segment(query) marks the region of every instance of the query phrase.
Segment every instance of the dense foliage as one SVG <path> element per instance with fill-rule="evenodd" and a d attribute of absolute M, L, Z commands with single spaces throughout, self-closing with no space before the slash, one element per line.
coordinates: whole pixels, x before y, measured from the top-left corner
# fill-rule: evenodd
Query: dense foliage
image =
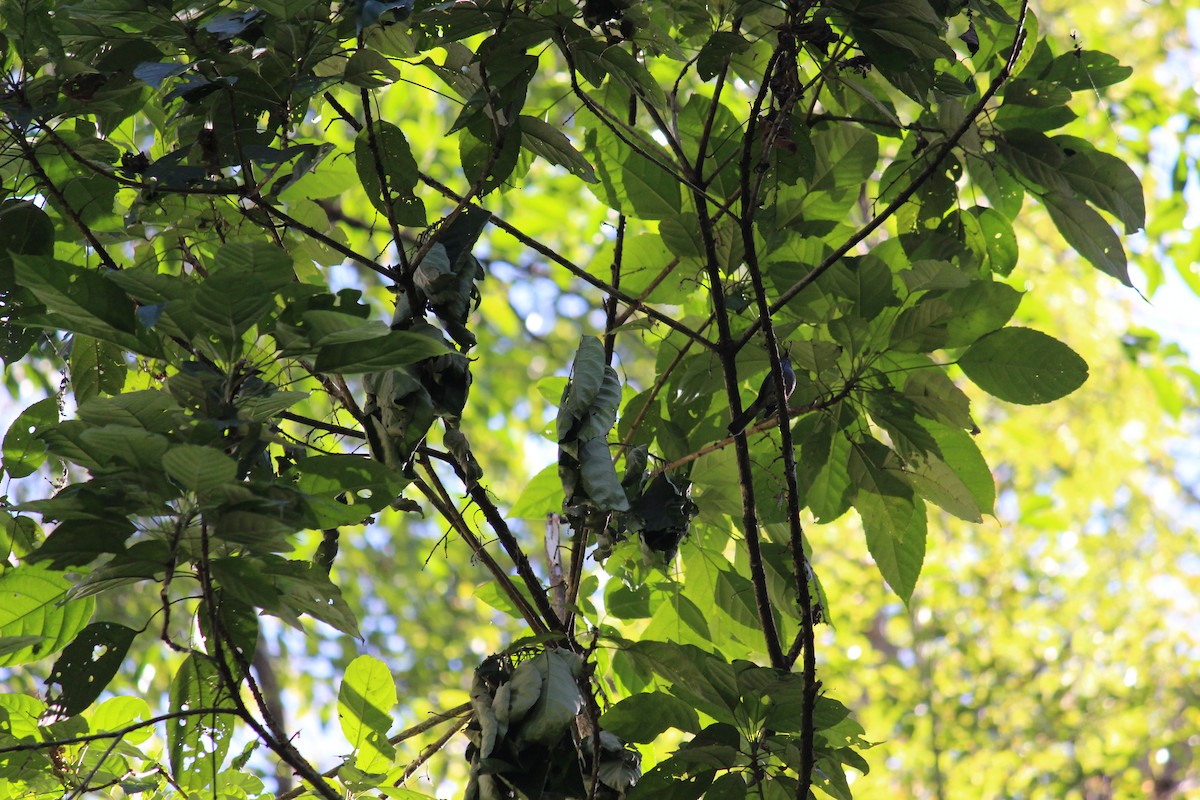
<path fill-rule="evenodd" d="M 980 523 L 996 511 L 996 482 L 974 437 L 989 426 L 961 388 L 967 382 L 1008 404 L 1056 402 L 1085 384 L 1089 367 L 1069 346 L 1036 327 L 1009 324 L 1025 293 L 1014 221 L 1043 213 L 1070 247 L 1107 276 L 1131 284 L 1120 236 L 1146 226 L 1141 182 L 1123 161 L 1066 132 L 1074 94 L 1094 95 L 1131 74 L 1114 56 L 1041 38 L 1029 2 L 910 0 L 692 3 L 565 2 L 194 2 L 3 0 L 3 159 L 0 165 L 0 351 L 9 372 L 52 390 L 21 413 L 3 440 L 7 561 L 0 576 L 0 667 L 27 665 L 0 699 L 0 797 L 57 796 L 103 790 L 147 797 L 259 797 L 275 764 L 282 796 L 422 795 L 402 785 L 461 732 L 469 744 L 435 769 L 469 797 L 808 797 L 811 789 L 844 799 L 873 742 L 817 668 L 821 625 L 852 601 L 847 579 L 822 584 L 814 532 L 851 512 L 876 570 L 905 605 L 916 600 L 932 518 Z M 302 663 L 322 653 L 340 674 L 306 676 L 307 697 L 289 709 L 275 683 L 288 649 Z M 288 717 L 337 718 L 338 743 L 295 737 Z M 729 428 L 757 394 L 789 397 L 787 410 Z M 544 433 L 558 463 L 528 477 L 533 431 Z M 409 586 L 408 606 L 376 608 L 375 586 Z M 441 735 L 419 750 L 405 749 L 436 725 Z"/>

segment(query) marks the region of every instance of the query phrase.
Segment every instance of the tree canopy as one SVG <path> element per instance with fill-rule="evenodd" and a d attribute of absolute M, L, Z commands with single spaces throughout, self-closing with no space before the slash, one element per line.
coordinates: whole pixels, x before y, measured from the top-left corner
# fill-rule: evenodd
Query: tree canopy
<path fill-rule="evenodd" d="M 1152 331 L 1129 327 L 1127 304 L 1140 303 L 1123 237 L 1145 230 L 1132 249 L 1145 294 L 1179 278 L 1195 286 L 1175 192 L 1142 193 L 1150 148 L 1143 133 L 1169 117 L 1121 59 L 1050 29 L 1059 11 L 1020 0 L 729 0 L 721 3 L 588 0 L 317 1 L 0 0 L 0 351 L 11 393 L 25 400 L 3 439 L 5 561 L 0 570 L 0 796 L 267 797 L 792 798 L 909 791 L 937 796 L 1082 796 L 1148 781 L 1165 797 L 1194 778 L 1196 642 L 1180 522 L 1161 513 L 1193 501 L 1164 434 L 1181 432 L 1200 378 Z M 1095 592 L 1152 588 L 1118 613 L 1076 590 L 1086 579 Z M 1118 90 L 1122 109 L 1148 118 L 1109 150 Z M 1035 687 L 1037 703 L 995 705 L 1018 686 Z M 1180 147 L 1173 177 L 1181 189 L 1192 169 Z"/>

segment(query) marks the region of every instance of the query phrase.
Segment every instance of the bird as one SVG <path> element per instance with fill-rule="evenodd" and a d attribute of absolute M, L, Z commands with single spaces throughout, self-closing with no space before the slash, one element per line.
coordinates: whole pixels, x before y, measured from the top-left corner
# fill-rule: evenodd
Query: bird
<path fill-rule="evenodd" d="M 763 419 L 767 418 L 775 414 L 778 410 L 779 405 L 776 400 L 776 386 L 773 374 L 768 373 L 763 382 L 756 398 L 740 415 L 729 424 L 728 431 L 730 436 L 734 436 L 742 432 L 756 416 Z M 789 358 L 786 354 L 781 359 L 781 366 L 784 380 L 785 400 L 790 397 L 796 387 L 797 379 Z"/>

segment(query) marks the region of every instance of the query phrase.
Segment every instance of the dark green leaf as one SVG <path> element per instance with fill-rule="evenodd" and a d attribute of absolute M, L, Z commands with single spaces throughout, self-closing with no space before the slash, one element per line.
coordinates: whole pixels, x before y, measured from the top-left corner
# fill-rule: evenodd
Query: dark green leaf
<path fill-rule="evenodd" d="M 513 673 L 513 683 L 518 682 L 518 677 L 524 670 L 540 675 L 542 685 L 540 694 L 520 726 L 516 738 L 517 743 L 528 742 L 550 745 L 560 740 L 570 729 L 571 724 L 584 705 L 578 679 L 582 673 L 582 662 L 577 655 L 561 650 L 546 650 L 533 659 L 522 664 Z"/>
<path fill-rule="evenodd" d="M 939 297 L 952 308 L 955 314 L 946 321 L 947 338 L 944 346 L 953 348 L 969 345 L 984 335 L 1000 328 L 1012 317 L 1021 301 L 1023 293 L 1006 284 L 990 281 L 976 281 L 967 287 L 947 291 Z"/>
<path fill-rule="evenodd" d="M 521 116 L 518 121 L 522 135 L 522 145 L 553 164 L 566 168 L 571 173 L 589 183 L 596 183 L 597 179 L 593 167 L 560 130 L 538 118 L 529 116 Z"/>
<path fill-rule="evenodd" d="M 97 271 L 38 256 L 17 255 L 13 258 L 18 283 L 28 288 L 67 329 L 110 342 L 145 355 L 156 355 L 157 347 L 138 333 L 140 326 L 136 320 L 133 302 L 116 284 Z"/>
<path fill-rule="evenodd" d="M 1055 58 L 1043 76 L 1044 80 L 1058 83 L 1073 91 L 1094 91 L 1123 81 L 1133 73 L 1132 67 L 1121 66 L 1115 56 L 1098 51 L 1080 49 L 1069 53 L 1065 53 Z"/>
<path fill-rule="evenodd" d="M 184 488 L 201 493 L 213 490 L 236 479 L 237 471 L 237 463 L 226 454 L 210 447 L 182 444 L 173 447 L 162 456 L 163 468 L 169 476 L 181 484 Z"/>
<path fill-rule="evenodd" d="M 367 372 L 377 372 L 416 363 L 449 352 L 445 345 L 425 335 L 404 331 L 390 331 L 384 336 L 365 341 L 326 345 L 317 348 L 317 357 L 314 365 L 317 371 L 329 373 L 356 374 Z"/>
<path fill-rule="evenodd" d="M 50 397 L 35 403 L 24 410 L 11 425 L 3 440 L 3 468 L 13 478 L 20 478 L 30 475 L 45 462 L 46 446 L 37 434 L 57 424 L 59 417 L 58 398 Z"/>
<path fill-rule="evenodd" d="M 899 462 L 878 442 L 869 440 L 856 449 L 851 456 L 850 470 L 857 488 L 854 504 L 861 518 L 868 548 L 881 574 L 891 588 L 907 603 L 911 597 L 924 560 L 926 539 L 926 510 L 923 502 L 913 497 L 911 489 L 898 476 Z"/>
<path fill-rule="evenodd" d="M 678 214 L 681 210 L 680 185 L 673 175 L 657 163 L 637 153 L 631 153 L 621 166 L 621 178 L 623 186 L 628 195 L 634 215 L 643 219 L 656 220 Z"/>
<path fill-rule="evenodd" d="M 1062 171 L 1064 157 L 1060 149 L 1044 134 L 1029 130 L 1009 131 L 997 145 L 997 152 L 1015 173 L 1022 176 L 1032 183 L 1042 192 L 1070 192 L 1070 186 Z"/>
<path fill-rule="evenodd" d="M 572 416 L 579 418 L 588 411 L 597 398 L 605 377 L 604 349 L 599 340 L 594 337 L 582 337 L 571 368 L 571 382 L 568 388 L 566 407 Z"/>
<path fill-rule="evenodd" d="M 391 84 L 400 78 L 400 71 L 387 57 L 375 50 L 361 49 L 355 52 L 347 62 L 343 76 L 346 81 L 353 85 L 366 88 L 377 88 Z"/>
<path fill-rule="evenodd" d="M 582 442 L 579 448 L 579 466 L 583 487 L 587 495 L 598 508 L 611 511 L 629 511 L 629 502 L 619 482 L 608 445 L 602 437 L 595 437 Z"/>
<path fill-rule="evenodd" d="M 987 335 L 974 344 L 959 360 L 958 364 L 972 381 L 985 391 L 1003 400 L 1021 404 L 1037 404 L 1052 401 L 1071 393 L 1085 382 L 1088 376 L 1087 363 L 1065 344 L 1042 332 L 1027 328 L 1008 327 Z"/>
<path fill-rule="evenodd" d="M 76 335 L 72 342 L 69 373 L 76 403 L 80 404 L 101 394 L 110 396 L 118 394 L 123 386 L 126 376 L 126 367 L 122 351 L 118 346 L 82 335 Z"/>
<path fill-rule="evenodd" d="M 1131 234 L 1144 227 L 1146 222 L 1146 211 L 1141 182 L 1135 173 L 1124 161 L 1111 155 L 1094 150 L 1089 143 L 1063 136 L 1053 139 L 1067 155 L 1061 171 L 1075 191 L 1092 204 L 1112 214 L 1124 224 L 1126 234 Z"/>
<path fill-rule="evenodd" d="M 360 181 L 372 205 L 382 213 L 386 213 L 390 205 L 399 223 L 406 225 L 424 225 L 426 221 L 424 206 L 414 193 L 418 178 L 418 169 L 405 136 L 398 127 L 388 122 L 377 121 L 371 130 L 362 130 L 355 139 L 355 164 Z"/>
<path fill-rule="evenodd" d="M 62 718 L 77 715 L 90 706 L 106 688 L 121 666 L 137 631 L 120 624 L 109 622 L 97 622 L 85 627 L 64 650 L 56 661 L 48 679 L 47 701 L 52 710 Z"/>

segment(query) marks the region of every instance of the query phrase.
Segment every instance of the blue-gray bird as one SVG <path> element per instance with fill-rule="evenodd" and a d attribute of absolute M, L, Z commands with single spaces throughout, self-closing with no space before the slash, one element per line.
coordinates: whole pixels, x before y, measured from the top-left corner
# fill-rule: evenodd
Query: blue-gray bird
<path fill-rule="evenodd" d="M 729 435 L 733 436 L 740 433 L 757 417 L 764 419 L 775 415 L 780 405 L 776 401 L 775 383 L 773 375 L 768 373 L 761 386 L 757 397 L 737 418 L 732 421 L 728 427 Z M 789 398 L 795 389 L 797 381 L 789 356 L 784 355 L 781 360 L 781 365 L 784 379 L 785 399 Z"/>

